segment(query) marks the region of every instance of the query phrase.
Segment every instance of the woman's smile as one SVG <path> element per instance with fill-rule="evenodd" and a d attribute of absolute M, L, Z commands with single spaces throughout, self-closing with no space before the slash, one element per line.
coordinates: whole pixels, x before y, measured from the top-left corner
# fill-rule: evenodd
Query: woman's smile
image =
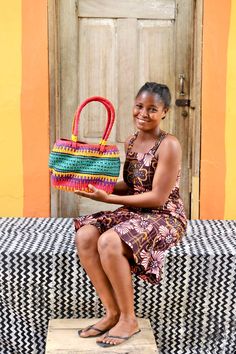
<path fill-rule="evenodd" d="M 137 120 L 142 123 L 145 123 L 150 121 L 150 119 L 148 119 L 141 117 L 137 117 Z"/>

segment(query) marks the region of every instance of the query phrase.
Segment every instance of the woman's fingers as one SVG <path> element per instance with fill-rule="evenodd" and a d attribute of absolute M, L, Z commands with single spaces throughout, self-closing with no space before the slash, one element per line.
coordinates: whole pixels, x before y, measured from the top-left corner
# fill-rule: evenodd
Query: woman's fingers
<path fill-rule="evenodd" d="M 88 192 L 77 190 L 74 191 L 76 195 L 77 195 L 88 198 L 99 201 L 106 202 L 108 197 L 107 193 L 105 191 L 98 189 L 92 185 L 90 183 L 88 186 L 91 191 L 92 192 Z"/>
<path fill-rule="evenodd" d="M 92 193 L 82 191 L 78 190 L 75 190 L 74 193 L 78 195 L 91 198 L 91 195 Z"/>
<path fill-rule="evenodd" d="M 88 186 L 91 191 L 92 192 L 88 192 L 77 190 L 75 190 L 74 193 L 80 196 L 86 197 L 92 199 L 94 198 L 96 193 L 99 190 L 92 185 L 90 183 Z"/>
<path fill-rule="evenodd" d="M 88 184 L 89 189 L 93 191 L 94 192 L 98 191 L 97 190 L 97 188 L 90 184 Z"/>

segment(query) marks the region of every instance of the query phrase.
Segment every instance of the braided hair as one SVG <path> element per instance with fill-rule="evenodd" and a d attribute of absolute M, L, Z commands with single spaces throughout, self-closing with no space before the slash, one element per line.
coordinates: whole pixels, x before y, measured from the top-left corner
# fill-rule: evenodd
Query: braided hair
<path fill-rule="evenodd" d="M 147 92 L 154 95 L 155 94 L 157 94 L 162 102 L 163 102 L 165 108 L 169 109 L 171 100 L 171 96 L 170 91 L 167 85 L 154 82 L 146 82 L 139 90 L 136 96 L 136 99 L 141 93 L 146 92 Z"/>

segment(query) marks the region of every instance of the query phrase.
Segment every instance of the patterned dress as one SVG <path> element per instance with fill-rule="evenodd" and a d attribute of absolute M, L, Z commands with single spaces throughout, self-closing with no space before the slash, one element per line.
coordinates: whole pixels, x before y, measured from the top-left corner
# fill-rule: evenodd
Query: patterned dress
<path fill-rule="evenodd" d="M 104 211 L 74 219 L 75 228 L 76 232 L 80 227 L 89 224 L 96 226 L 101 234 L 102 233 L 112 228 L 119 236 L 133 251 L 133 260 L 130 261 L 131 271 L 141 278 L 153 284 L 157 284 L 160 280 L 166 251 L 180 241 L 185 233 L 187 225 L 187 221 L 182 200 L 179 194 L 179 188 L 180 170 L 175 185 L 171 192 L 167 201 L 163 206 L 153 209 L 122 206 L 114 211 Z M 133 135 L 129 143 L 126 156 L 126 160 L 124 165 L 123 178 L 129 189 L 127 194 L 131 195 L 146 192 L 152 190 L 152 183 L 155 171 L 158 164 L 158 160 L 156 152 L 159 146 L 168 133 L 162 131 L 160 137 L 152 148 L 146 153 L 137 153 L 132 150 L 134 141 L 137 138 L 138 132 Z"/>

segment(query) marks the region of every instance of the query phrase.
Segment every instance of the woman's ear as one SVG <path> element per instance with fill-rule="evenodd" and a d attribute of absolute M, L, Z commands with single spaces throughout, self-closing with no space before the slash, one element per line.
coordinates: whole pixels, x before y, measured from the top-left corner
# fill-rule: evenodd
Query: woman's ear
<path fill-rule="evenodd" d="M 163 119 L 165 119 L 166 115 L 169 110 L 168 108 L 164 108 L 163 111 L 164 115 L 165 114 L 162 118 Z"/>

